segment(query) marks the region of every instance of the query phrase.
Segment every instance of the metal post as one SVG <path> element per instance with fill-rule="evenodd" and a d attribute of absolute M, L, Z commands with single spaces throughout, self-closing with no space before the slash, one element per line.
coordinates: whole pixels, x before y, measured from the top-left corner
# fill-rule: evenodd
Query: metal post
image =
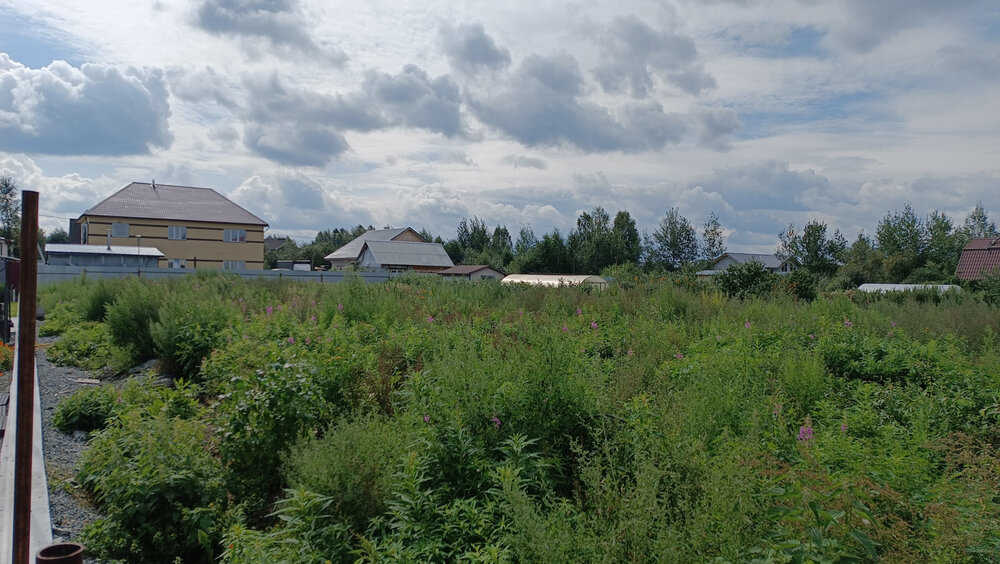
<path fill-rule="evenodd" d="M 38 192 L 22 190 L 22 218 L 20 236 L 20 284 L 18 342 L 16 434 L 15 456 L 13 562 L 17 564 L 29 564 L 30 540 L 32 445 L 34 390 L 36 320 L 37 263 Z"/>

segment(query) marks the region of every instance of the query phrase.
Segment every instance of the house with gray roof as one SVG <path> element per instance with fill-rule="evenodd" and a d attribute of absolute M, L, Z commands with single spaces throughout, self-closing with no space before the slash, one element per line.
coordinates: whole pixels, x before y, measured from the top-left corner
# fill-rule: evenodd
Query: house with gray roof
<path fill-rule="evenodd" d="M 363 252 L 365 243 L 369 241 L 378 241 L 382 242 L 395 241 L 404 241 L 422 243 L 428 243 L 417 232 L 409 227 L 404 228 L 393 228 L 367 231 L 339 248 L 324 258 L 331 263 L 331 269 L 340 269 L 358 264 Z"/>
<path fill-rule="evenodd" d="M 728 252 L 723 254 L 715 260 L 709 269 L 697 272 L 696 275 L 700 277 L 708 277 L 713 276 L 733 265 L 742 264 L 752 261 L 756 261 L 762 265 L 769 271 L 778 274 L 786 274 L 799 267 L 798 263 L 795 258 L 789 257 L 784 260 L 773 254 L 740 253 L 736 252 Z"/>
<path fill-rule="evenodd" d="M 252 213 L 209 188 L 133 182 L 84 212 L 75 222 L 79 226 L 80 244 L 105 247 L 121 246 L 127 248 L 154 247 L 164 254 L 158 261 L 160 267 L 187 268 L 216 268 L 238 270 L 258 270 L 263 268 L 264 236 L 267 223 Z"/>
<path fill-rule="evenodd" d="M 441 244 L 435 243 L 404 241 L 383 241 L 371 240 L 364 243 L 358 265 L 364 268 L 384 269 L 393 272 L 403 272 L 408 271 L 436 273 L 454 266 L 453 262 Z"/>

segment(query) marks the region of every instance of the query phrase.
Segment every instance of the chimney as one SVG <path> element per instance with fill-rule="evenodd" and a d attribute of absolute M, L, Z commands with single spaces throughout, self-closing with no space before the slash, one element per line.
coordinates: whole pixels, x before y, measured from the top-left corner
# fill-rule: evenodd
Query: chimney
<path fill-rule="evenodd" d="M 152 188 L 155 192 L 156 188 L 155 179 L 152 179 L 152 184 L 151 182 Z"/>

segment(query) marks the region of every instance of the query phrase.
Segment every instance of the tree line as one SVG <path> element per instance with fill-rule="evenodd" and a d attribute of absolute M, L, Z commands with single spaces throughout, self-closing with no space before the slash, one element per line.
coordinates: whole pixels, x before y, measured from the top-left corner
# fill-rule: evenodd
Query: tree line
<path fill-rule="evenodd" d="M 674 206 L 666 211 L 652 233 L 640 234 L 628 210 L 617 211 L 613 217 L 601 206 L 580 214 L 573 229 L 564 235 L 558 228 L 539 236 L 527 225 L 514 234 L 504 225 L 489 226 L 482 217 L 463 218 L 457 226 L 455 238 L 445 240 L 422 229 L 419 234 L 428 241 L 441 243 L 456 264 L 485 264 L 507 273 L 563 273 L 600 274 L 612 267 L 626 267 L 648 272 L 694 272 L 708 267 L 727 250 L 725 230 L 714 211 L 697 227 Z M 874 234 L 859 233 L 852 243 L 821 219 L 810 219 L 801 228 L 791 223 L 778 234 L 778 243 L 774 253 L 781 259 L 793 259 L 804 271 L 832 288 L 849 288 L 865 282 L 905 283 L 953 282 L 960 251 L 973 238 L 999 236 L 995 222 L 990 219 L 981 201 L 960 223 L 938 209 L 921 218 L 908 202 L 901 210 L 890 211 L 879 222 Z M 372 227 L 359 226 L 320 231 L 312 242 L 300 245 L 289 237 L 280 247 L 265 254 L 265 267 L 273 267 L 279 259 L 309 260 L 315 268 L 325 265 L 324 257 Z"/>

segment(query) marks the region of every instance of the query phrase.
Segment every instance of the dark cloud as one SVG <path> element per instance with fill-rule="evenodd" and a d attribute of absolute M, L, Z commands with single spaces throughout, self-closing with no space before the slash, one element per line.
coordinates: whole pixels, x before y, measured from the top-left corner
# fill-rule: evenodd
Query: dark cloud
<path fill-rule="evenodd" d="M 433 79 L 423 70 L 413 65 L 407 65 L 398 75 L 392 75 L 370 71 L 361 89 L 372 102 L 380 108 L 387 123 L 391 125 L 424 129 L 440 133 L 449 137 L 462 136 L 464 132 L 460 111 L 461 100 L 457 84 L 447 75 Z"/>
<path fill-rule="evenodd" d="M 318 183 L 302 176 L 291 176 L 279 178 L 279 187 L 286 206 L 297 210 L 310 211 L 323 210 L 326 206 L 324 199 L 324 190 Z"/>
<path fill-rule="evenodd" d="M 692 182 L 690 186 L 697 186 L 706 192 L 714 192 L 720 194 L 728 205 L 742 214 L 751 210 L 771 210 L 800 211 L 805 209 L 802 203 L 803 198 L 817 192 L 823 192 L 830 189 L 830 183 L 828 178 L 811 170 L 799 171 L 791 170 L 788 163 L 769 160 L 746 165 L 715 169 L 711 175 Z"/>
<path fill-rule="evenodd" d="M 211 33 L 241 36 L 250 36 L 269 39 L 275 45 L 291 45 L 307 50 L 315 50 L 316 46 L 303 28 L 304 23 L 295 0 L 204 0 L 197 10 L 196 25 Z"/>
<path fill-rule="evenodd" d="M 735 112 L 731 109 L 715 107 L 717 108 L 703 108 L 695 112 L 694 116 L 698 126 L 698 141 L 699 145 L 720 151 L 728 151 L 731 147 L 731 143 L 734 133 L 740 129 L 740 122 Z"/>
<path fill-rule="evenodd" d="M 322 166 L 328 163 L 331 159 L 347 150 L 349 145 L 342 135 L 333 128 L 321 124 L 289 123 L 276 122 L 267 124 L 256 124 L 246 127 L 244 133 L 244 143 L 250 149 L 264 157 L 285 164 L 307 166 Z"/>
<path fill-rule="evenodd" d="M 288 86 L 277 74 L 261 79 L 251 79 L 246 82 L 246 103 L 236 113 L 245 125 L 244 142 L 248 148 L 268 158 L 285 164 L 322 166 L 350 148 L 342 133 L 349 131 L 365 132 L 394 127 L 402 127 L 424 129 L 452 137 L 465 135 L 460 112 L 460 99 L 457 85 L 447 76 L 432 79 L 422 69 L 408 64 L 398 75 L 370 71 L 358 91 L 347 94 L 326 94 Z"/>
<path fill-rule="evenodd" d="M 533 168 L 543 170 L 547 169 L 548 165 L 544 159 L 520 155 L 508 155 L 502 158 L 502 161 L 516 168 Z"/>
<path fill-rule="evenodd" d="M 30 69 L 11 60 L 6 54 L 0 53 L 0 151 L 60 155 L 120 155 L 149 153 L 152 147 L 168 147 L 174 139 L 168 127 L 170 112 L 166 84 L 161 70 L 129 68 L 122 70 L 107 65 L 87 64 L 75 68 L 60 60 L 40 69 Z"/>
<path fill-rule="evenodd" d="M 656 89 L 657 78 L 690 94 L 697 95 L 716 86 L 715 79 L 703 69 L 694 41 L 689 37 L 670 30 L 656 30 L 634 16 L 617 17 L 617 18 L 597 35 L 597 40 L 604 48 L 603 54 L 604 60 L 594 71 L 594 75 L 605 91 L 610 93 L 627 92 L 637 98 L 647 97 Z"/>
<path fill-rule="evenodd" d="M 227 84 L 227 80 L 211 67 L 199 69 L 170 68 L 167 72 L 171 93 L 181 99 L 192 102 L 212 102 L 226 108 L 234 108 L 237 104 L 232 94 L 232 88 Z"/>
<path fill-rule="evenodd" d="M 523 60 L 504 88 L 479 97 L 470 94 L 468 105 L 482 122 L 510 136 L 526 146 L 548 146 L 571 145 L 588 152 L 634 152 L 662 148 L 665 143 L 677 141 L 684 129 L 683 119 L 673 114 L 665 114 L 659 106 L 649 104 L 626 108 L 621 117 L 617 117 L 608 109 L 584 98 L 583 78 L 576 60 L 570 55 L 564 53 L 551 56 L 530 55 Z"/>
<path fill-rule="evenodd" d="M 512 60 L 508 49 L 498 46 L 492 37 L 487 34 L 481 22 L 473 24 L 463 24 L 456 27 L 442 26 L 441 31 L 444 52 L 453 68 L 471 74 L 483 69 L 499 69 L 508 66 Z"/>

